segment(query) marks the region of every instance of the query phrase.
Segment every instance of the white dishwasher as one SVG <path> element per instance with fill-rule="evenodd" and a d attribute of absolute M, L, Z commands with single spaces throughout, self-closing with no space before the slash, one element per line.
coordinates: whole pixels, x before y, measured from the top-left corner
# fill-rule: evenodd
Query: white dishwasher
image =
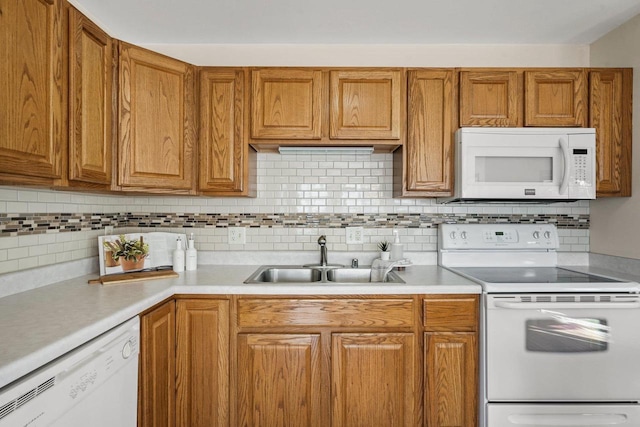
<path fill-rule="evenodd" d="M 0 390 L 0 427 L 43 427 L 47 426 L 64 427 L 135 427 L 137 422 L 137 398 L 139 335 L 139 318 L 135 317 L 75 349 L 17 381 Z"/>

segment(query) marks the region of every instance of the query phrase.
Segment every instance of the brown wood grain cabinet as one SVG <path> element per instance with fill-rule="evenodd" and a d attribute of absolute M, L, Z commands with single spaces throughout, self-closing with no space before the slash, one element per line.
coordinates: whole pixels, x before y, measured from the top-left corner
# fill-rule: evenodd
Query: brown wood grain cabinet
<path fill-rule="evenodd" d="M 69 168 L 68 174 L 69 185 L 107 190 L 111 189 L 113 152 L 116 146 L 114 138 L 112 118 L 112 103 L 113 58 L 112 39 L 96 25 L 75 9 L 70 7 L 69 18 Z"/>
<path fill-rule="evenodd" d="M 2 98 L 0 105 L 0 182 L 6 183 L 49 186 L 60 185 L 66 163 L 66 139 L 67 125 L 66 102 L 66 61 L 65 8 L 63 0 L 42 1 L 38 0 L 0 0 L 0 59 L 0 91 Z"/>
<path fill-rule="evenodd" d="M 200 194 L 212 196 L 256 196 L 256 159 L 255 150 L 248 145 L 245 129 L 248 114 L 247 101 L 247 71 L 242 69 L 206 68 L 200 71 L 200 123 L 199 146 L 199 181 L 198 190 Z"/>
<path fill-rule="evenodd" d="M 139 415 L 138 426 L 143 427 L 175 427 L 175 393 L 176 387 L 175 364 L 176 332 L 175 301 L 170 301 L 141 316 L 140 376 L 139 393 Z"/>
<path fill-rule="evenodd" d="M 478 316 L 479 304 L 477 295 L 430 295 L 423 300 L 424 310 L 424 358 L 425 362 L 424 381 L 425 385 L 424 406 L 426 425 L 430 427 L 464 427 L 477 425 L 478 399 Z"/>
<path fill-rule="evenodd" d="M 251 137 L 258 139 L 320 139 L 323 116 L 323 108 L 325 93 L 323 85 L 323 74 L 321 70 L 311 69 L 287 69 L 276 68 L 272 69 L 252 69 L 251 100 Z"/>
<path fill-rule="evenodd" d="M 597 197 L 631 196 L 632 127 L 631 123 L 632 99 L 632 69 L 591 69 L 589 73 L 589 126 L 596 129 L 596 183 Z"/>
<path fill-rule="evenodd" d="M 229 425 L 229 402 L 228 398 L 229 382 L 229 300 L 206 299 L 178 299 L 176 303 L 176 331 L 177 340 L 176 363 L 176 427 L 212 427 Z"/>
<path fill-rule="evenodd" d="M 558 126 L 571 127 L 586 127 L 587 123 L 588 93 L 587 74 L 585 69 L 552 69 L 544 70 L 524 70 L 525 117 L 524 126 L 554 127 Z"/>
<path fill-rule="evenodd" d="M 462 70 L 459 74 L 459 117 L 460 127 L 475 126 L 486 126 L 513 127 L 522 126 L 522 73 L 515 70 Z"/>
<path fill-rule="evenodd" d="M 119 52 L 119 175 L 118 184 L 123 191 L 140 191 L 155 193 L 195 194 L 194 150 L 196 141 L 194 67 L 183 62 L 121 42 Z"/>
<path fill-rule="evenodd" d="M 456 109 L 456 72 L 451 69 L 424 69 L 408 71 L 408 109 L 407 116 L 408 130 L 406 144 L 394 152 L 394 197 L 445 197 L 453 194 L 454 172 L 454 135 L 457 120 Z"/>

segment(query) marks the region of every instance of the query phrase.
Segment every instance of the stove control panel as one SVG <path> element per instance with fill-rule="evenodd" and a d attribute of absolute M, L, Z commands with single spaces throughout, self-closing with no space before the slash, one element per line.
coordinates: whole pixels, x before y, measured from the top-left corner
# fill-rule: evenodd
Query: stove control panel
<path fill-rule="evenodd" d="M 529 250 L 533 249 L 556 250 L 560 246 L 556 226 L 552 224 L 442 224 L 440 226 L 438 243 L 439 249 L 474 249 L 479 250 L 502 249 L 518 249 Z"/>

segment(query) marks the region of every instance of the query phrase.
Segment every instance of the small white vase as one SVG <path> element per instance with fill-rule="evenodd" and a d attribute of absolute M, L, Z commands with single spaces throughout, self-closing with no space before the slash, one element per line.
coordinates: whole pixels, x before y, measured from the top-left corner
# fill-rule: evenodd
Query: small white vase
<path fill-rule="evenodd" d="M 380 257 L 381 259 L 387 261 L 385 260 L 390 260 L 390 252 L 386 252 L 382 251 L 381 253 L 380 251 Z"/>

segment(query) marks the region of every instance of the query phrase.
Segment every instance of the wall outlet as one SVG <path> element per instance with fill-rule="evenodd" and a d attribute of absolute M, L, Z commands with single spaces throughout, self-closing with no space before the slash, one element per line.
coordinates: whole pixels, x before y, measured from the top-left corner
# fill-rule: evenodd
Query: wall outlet
<path fill-rule="evenodd" d="M 347 227 L 346 230 L 346 244 L 363 244 L 363 228 L 361 227 Z"/>
<path fill-rule="evenodd" d="M 105 225 L 104 230 L 105 235 L 113 235 L 114 229 L 114 227 L 112 226 L 106 226 Z"/>
<path fill-rule="evenodd" d="M 246 227 L 228 227 L 228 243 L 231 244 L 242 244 L 242 245 L 246 244 Z"/>

